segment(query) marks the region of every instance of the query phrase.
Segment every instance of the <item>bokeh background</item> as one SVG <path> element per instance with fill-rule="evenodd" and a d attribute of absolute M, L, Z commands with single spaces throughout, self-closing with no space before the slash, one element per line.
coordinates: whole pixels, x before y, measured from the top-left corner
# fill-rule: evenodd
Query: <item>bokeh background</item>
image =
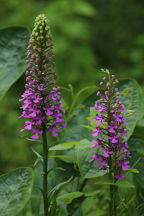
<path fill-rule="evenodd" d="M 58 85 L 65 86 L 72 84 L 75 92 L 83 87 L 95 84 L 99 80 L 101 68 L 109 68 L 119 78 L 135 78 L 141 85 L 144 90 L 144 87 L 144 5 L 144 1 L 138 0 L 0 0 L 0 28 L 4 28 L 10 26 L 26 26 L 31 32 L 35 18 L 39 13 L 45 13 L 48 17 L 55 45 L 56 63 L 56 71 L 58 75 Z M 32 165 L 35 157 L 31 150 L 33 143 L 23 138 L 19 131 L 23 126 L 23 120 L 18 119 L 20 112 L 19 107 L 20 105 L 18 100 L 24 89 L 24 82 L 25 78 L 23 75 L 10 89 L 0 104 L 0 173 L 4 173 L 10 169 L 19 166 L 25 166 Z"/>

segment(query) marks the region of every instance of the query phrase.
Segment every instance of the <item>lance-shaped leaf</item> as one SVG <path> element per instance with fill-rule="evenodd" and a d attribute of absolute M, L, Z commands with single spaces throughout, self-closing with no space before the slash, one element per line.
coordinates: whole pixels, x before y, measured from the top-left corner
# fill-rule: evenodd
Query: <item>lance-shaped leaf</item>
<path fill-rule="evenodd" d="M 65 142 L 67 143 L 62 143 L 54 146 L 49 149 L 49 151 L 53 151 L 56 150 L 56 151 L 60 150 L 64 150 L 72 148 L 74 145 L 78 145 L 80 143 L 78 142 Z"/>
<path fill-rule="evenodd" d="M 128 114 L 126 117 L 126 119 L 128 123 L 127 132 L 128 130 L 128 134 L 129 138 L 131 136 L 138 121 L 143 117 L 144 111 L 144 103 L 142 90 L 138 83 L 134 80 L 124 80 L 120 82 L 119 86 L 119 90 L 122 94 L 121 93 L 119 100 L 123 103 L 125 107 L 128 112 Z"/>
<path fill-rule="evenodd" d="M 131 163 L 132 168 L 136 168 L 139 172 L 135 174 L 136 176 L 136 181 L 140 183 L 142 188 L 144 188 L 144 183 L 143 185 L 144 179 L 144 174 L 143 170 L 144 164 L 144 138 L 142 137 L 138 137 L 132 136 L 129 140 L 128 142 L 131 153 L 132 154 Z"/>
<path fill-rule="evenodd" d="M 91 146 L 92 144 L 89 140 L 85 139 L 83 140 L 81 140 L 79 145 L 76 146 L 76 158 L 81 175 L 84 178 L 92 178 L 102 176 L 105 174 L 106 174 L 107 171 L 103 170 L 99 170 L 98 166 L 96 166 L 96 162 L 94 159 L 94 161 L 90 163 L 89 161 L 96 150 L 92 148 L 90 148 L 90 144 Z"/>
<path fill-rule="evenodd" d="M 57 198 L 63 200 L 65 204 L 69 204 L 75 199 L 80 197 L 84 195 L 84 193 L 80 192 L 70 192 L 72 193 L 68 193 L 60 196 Z"/>
<path fill-rule="evenodd" d="M 0 32 L 0 101 L 2 98 L 13 83 L 24 73 L 25 69 L 25 65 L 26 49 L 29 37 L 29 33 L 27 29 L 23 27 L 8 27 L 10 28 L 1 29 Z"/>
<path fill-rule="evenodd" d="M 4 175 L 0 176 L 0 215 L 3 216 L 14 216 L 18 215 L 24 207 L 30 198 L 32 188 L 33 178 L 32 169 L 30 168 L 21 168 L 17 169 Z"/>

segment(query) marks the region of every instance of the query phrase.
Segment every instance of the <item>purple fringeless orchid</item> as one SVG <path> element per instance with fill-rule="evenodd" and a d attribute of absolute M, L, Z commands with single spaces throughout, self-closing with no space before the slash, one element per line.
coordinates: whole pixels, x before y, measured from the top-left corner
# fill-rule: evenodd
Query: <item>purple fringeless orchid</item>
<path fill-rule="evenodd" d="M 27 63 L 26 78 L 25 91 L 22 95 L 22 99 L 19 101 L 23 101 L 22 110 L 22 115 L 19 117 L 23 117 L 27 119 L 25 122 L 24 129 L 20 130 L 22 131 L 26 130 L 30 131 L 34 135 L 30 136 L 34 139 L 39 139 L 39 134 L 43 134 L 42 123 L 43 121 L 46 126 L 46 129 L 52 132 L 52 136 L 58 136 L 57 132 L 59 132 L 63 126 L 65 127 L 63 116 L 64 111 L 60 98 L 60 88 L 56 84 L 56 78 L 54 58 L 52 36 L 45 15 L 39 15 L 36 19 L 34 28 L 32 32 L 27 51 L 27 56 L 26 65 Z"/>
<path fill-rule="evenodd" d="M 124 171 L 129 169 L 130 167 L 129 163 L 130 153 L 128 149 L 128 144 L 125 139 L 128 138 L 127 134 L 126 125 L 128 124 L 125 119 L 124 114 L 126 111 L 123 104 L 118 100 L 119 93 L 118 88 L 115 87 L 119 80 L 115 80 L 115 76 L 110 74 L 108 70 L 105 71 L 108 75 L 108 79 L 105 75 L 99 85 L 103 87 L 103 93 L 98 90 L 97 95 L 101 99 L 95 103 L 94 107 L 90 108 L 98 111 L 92 121 L 96 121 L 96 127 L 93 129 L 92 134 L 93 138 L 91 148 L 96 148 L 94 149 L 101 148 L 101 153 L 95 152 L 89 162 L 96 160 L 97 164 L 101 170 L 105 170 L 109 169 L 114 175 L 116 179 L 121 179 L 125 176 Z"/>

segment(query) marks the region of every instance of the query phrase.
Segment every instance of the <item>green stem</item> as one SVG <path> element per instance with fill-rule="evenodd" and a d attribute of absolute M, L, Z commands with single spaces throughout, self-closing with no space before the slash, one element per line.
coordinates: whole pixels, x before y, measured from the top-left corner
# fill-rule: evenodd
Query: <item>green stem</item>
<path fill-rule="evenodd" d="M 113 181 L 113 183 L 115 183 L 110 185 L 110 203 L 109 212 L 109 216 L 117 216 L 117 186 L 115 184 L 116 183 L 115 178 Z M 110 172 L 110 179 L 112 179 L 115 177 L 112 176 L 112 172 Z"/>
<path fill-rule="evenodd" d="M 88 179 L 85 179 L 82 184 L 79 191 L 82 192 L 84 187 L 85 187 L 86 183 L 87 183 Z"/>
<path fill-rule="evenodd" d="M 112 186 L 114 187 L 113 191 L 114 197 L 114 216 L 117 216 L 117 192 L 118 188 L 117 185 Z"/>
<path fill-rule="evenodd" d="M 113 206 L 113 191 L 111 183 L 110 185 L 110 197 L 109 210 L 109 216 L 112 216 Z M 110 175 L 110 181 L 112 178 L 112 174 L 110 170 L 109 177 Z"/>
<path fill-rule="evenodd" d="M 115 174 L 115 167 L 113 165 L 113 160 L 110 156 L 109 161 L 109 177 L 111 181 L 112 179 L 112 184 L 110 186 L 110 199 L 109 212 L 109 216 L 117 216 L 117 186 L 115 185 L 116 181 L 115 177 L 112 175 Z M 110 104 L 111 98 L 111 80 L 109 71 L 107 71 L 108 75 L 109 83 L 110 84 L 109 87 L 108 91 L 109 93 L 108 110 L 108 125 L 110 125 L 111 121 L 111 112 L 110 114 L 111 108 Z M 109 146 L 111 146 L 110 141 L 109 142 Z M 110 134 L 108 131 L 108 135 L 110 136 Z"/>
<path fill-rule="evenodd" d="M 43 140 L 43 194 L 44 210 L 44 216 L 48 216 L 48 198 L 47 194 L 48 186 L 47 178 L 48 168 L 48 147 L 46 133 L 46 128 L 44 123 L 42 124 L 43 130 L 42 138 Z"/>

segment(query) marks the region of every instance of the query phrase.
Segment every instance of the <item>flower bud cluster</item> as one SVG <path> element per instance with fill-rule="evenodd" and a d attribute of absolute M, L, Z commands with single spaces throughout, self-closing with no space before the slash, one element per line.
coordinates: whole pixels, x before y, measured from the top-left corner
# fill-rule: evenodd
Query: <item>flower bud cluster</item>
<path fill-rule="evenodd" d="M 124 171 L 130 168 L 128 158 L 131 158 L 130 153 L 128 149 L 128 145 L 125 138 L 128 138 L 126 128 L 127 123 L 124 114 L 126 111 L 123 104 L 121 104 L 118 98 L 119 94 L 118 88 L 115 87 L 119 80 L 115 80 L 114 75 L 110 75 L 108 70 L 105 71 L 108 73 L 108 78 L 104 76 L 99 85 L 104 89 L 97 92 L 97 96 L 101 97 L 99 101 L 96 102 L 94 107 L 90 108 L 97 111 L 93 121 L 96 121 L 96 126 L 92 132 L 93 138 L 91 147 L 97 149 L 97 150 L 89 161 L 97 160 L 97 165 L 101 170 L 105 170 L 109 169 L 110 172 L 113 173 L 116 179 L 121 179 L 125 176 Z"/>
<path fill-rule="evenodd" d="M 37 139 L 39 138 L 39 134 L 43 134 L 42 124 L 44 124 L 47 130 L 52 131 L 52 136 L 58 136 L 57 132 L 59 132 L 63 126 L 65 127 L 64 121 L 62 113 L 66 112 L 63 108 L 60 98 L 60 88 L 56 86 L 56 78 L 54 58 L 53 48 L 54 44 L 53 45 L 52 37 L 48 23 L 45 15 L 40 15 L 36 18 L 34 28 L 32 32 L 27 51 L 27 56 L 26 65 L 27 63 L 26 77 L 25 92 L 23 93 L 21 101 L 23 101 L 22 109 L 23 111 L 21 116 L 27 119 L 25 122 L 24 128 L 20 131 L 28 130 L 33 133 L 32 138 Z"/>

